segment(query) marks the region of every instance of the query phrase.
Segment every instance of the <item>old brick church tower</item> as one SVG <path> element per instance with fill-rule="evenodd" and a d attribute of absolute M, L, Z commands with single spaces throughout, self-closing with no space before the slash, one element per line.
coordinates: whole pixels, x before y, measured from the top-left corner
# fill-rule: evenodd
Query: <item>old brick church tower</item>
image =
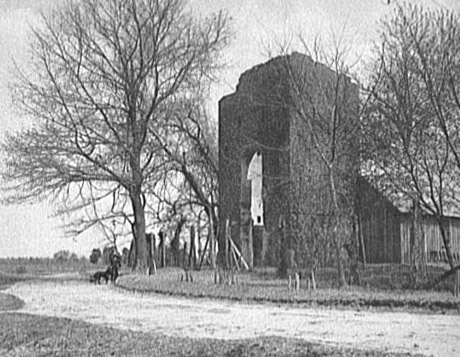
<path fill-rule="evenodd" d="M 348 77 L 340 78 L 334 71 L 302 54 L 294 53 L 287 56 L 278 57 L 242 73 L 235 93 L 222 98 L 219 103 L 219 251 L 224 247 L 226 234 L 231 237 L 250 266 L 257 265 L 279 266 L 285 248 L 293 249 L 299 252 L 297 260 L 307 259 L 318 252 L 307 252 L 308 242 L 320 238 L 320 231 L 314 228 L 325 224 L 331 203 L 325 155 L 336 155 L 333 169 L 341 172 L 337 184 L 340 190 L 340 201 L 352 200 L 354 179 L 357 172 L 357 137 L 351 140 L 349 134 L 357 128 L 358 90 Z M 326 150 L 318 152 L 318 144 L 326 143 L 332 130 L 337 130 L 335 153 Z M 334 113 L 348 128 L 338 127 L 335 119 L 333 128 L 329 120 L 330 113 Z M 341 131 L 347 135 L 339 138 Z"/>

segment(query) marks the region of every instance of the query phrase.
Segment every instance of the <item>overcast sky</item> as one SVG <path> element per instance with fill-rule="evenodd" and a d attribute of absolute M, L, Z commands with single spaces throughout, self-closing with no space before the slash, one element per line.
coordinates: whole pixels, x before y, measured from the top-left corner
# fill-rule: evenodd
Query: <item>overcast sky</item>
<path fill-rule="evenodd" d="M 268 59 L 263 43 L 280 41 L 293 35 L 302 34 L 309 42 L 319 35 L 327 43 L 334 34 L 343 34 L 345 44 L 351 46 L 356 55 L 367 56 L 374 40 L 376 40 L 379 19 L 391 12 L 392 6 L 387 5 L 385 0 L 192 0 L 191 5 L 196 13 L 205 15 L 222 9 L 228 11 L 232 18 L 235 35 L 232 44 L 223 54 L 229 67 L 224 73 L 220 82 L 213 90 L 211 101 L 211 113 L 217 114 L 217 99 L 233 91 L 242 72 Z M 45 204 L 20 206 L 0 206 L 0 257 L 15 256 L 49 256 L 60 249 L 67 249 L 88 256 L 92 247 L 100 243 L 99 239 L 92 237 L 81 237 L 76 240 L 65 238 L 58 227 L 61 223 L 58 218 L 51 218 L 53 209 Z M 60 4 L 62 0 L 0 0 L 0 141 L 6 132 L 20 129 L 24 119 L 17 115 L 11 105 L 8 84 L 14 72 L 13 59 L 21 67 L 27 68 L 28 58 L 28 42 L 30 25 L 39 25 L 39 12 Z M 426 6 L 444 7 L 449 9 L 460 10 L 460 3 L 456 0 L 413 0 Z"/>

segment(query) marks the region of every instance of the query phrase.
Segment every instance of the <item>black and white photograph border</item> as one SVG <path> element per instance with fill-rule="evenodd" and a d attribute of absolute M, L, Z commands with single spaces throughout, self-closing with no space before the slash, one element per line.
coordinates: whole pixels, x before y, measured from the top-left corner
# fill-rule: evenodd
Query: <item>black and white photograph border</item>
<path fill-rule="evenodd" d="M 460 356 L 460 135 L 460 3 L 453 0 L 117 0 L 0 0 L 0 356 Z"/>

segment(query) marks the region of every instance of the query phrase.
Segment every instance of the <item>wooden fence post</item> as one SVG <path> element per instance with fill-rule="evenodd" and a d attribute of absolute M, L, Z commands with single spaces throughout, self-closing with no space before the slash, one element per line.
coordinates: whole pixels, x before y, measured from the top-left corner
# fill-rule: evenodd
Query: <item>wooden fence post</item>
<path fill-rule="evenodd" d="M 229 267 L 229 233 L 230 235 L 229 228 L 229 219 L 226 220 L 225 231 L 225 269 L 228 269 Z"/>
<path fill-rule="evenodd" d="M 160 246 L 161 262 L 161 266 L 163 269 L 166 265 L 166 261 L 165 242 L 165 236 L 163 232 L 161 231 L 159 232 Z"/>
<path fill-rule="evenodd" d="M 204 247 L 201 254 L 199 266 L 199 269 L 201 269 L 204 262 L 204 259 L 208 248 L 209 242 L 209 234 L 208 236 L 205 243 Z"/>
<path fill-rule="evenodd" d="M 215 244 L 216 246 L 215 238 L 214 225 L 214 221 L 211 213 L 209 219 L 210 227 L 209 231 L 210 235 L 209 234 L 210 250 L 210 257 L 211 267 L 212 269 L 216 269 L 216 251 Z"/>
<path fill-rule="evenodd" d="M 188 261 L 190 269 L 194 269 L 196 264 L 197 257 L 196 256 L 196 252 L 195 233 L 195 229 L 193 225 L 191 225 L 190 230 L 190 244 L 189 259 L 188 257 L 189 263 Z"/>
<path fill-rule="evenodd" d="M 366 258 L 365 242 L 364 240 L 363 231 L 362 220 L 360 215 L 358 215 L 358 231 L 361 249 L 362 256 L 363 260 L 363 265 L 365 269 L 366 267 L 366 263 L 367 265 Z"/>

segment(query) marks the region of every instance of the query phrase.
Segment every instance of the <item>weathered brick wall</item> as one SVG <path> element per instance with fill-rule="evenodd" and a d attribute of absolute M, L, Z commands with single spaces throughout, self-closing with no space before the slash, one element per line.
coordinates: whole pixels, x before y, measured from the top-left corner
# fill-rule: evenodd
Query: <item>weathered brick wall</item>
<path fill-rule="evenodd" d="M 305 118 L 313 118 L 310 122 L 324 130 L 325 123 L 317 119 L 326 116 L 337 99 L 333 95 L 334 72 L 322 65 L 315 64 L 309 57 L 297 54 L 273 59 L 242 74 L 236 92 L 223 98 L 219 104 L 219 179 L 221 231 L 219 246 L 223 247 L 223 236 L 226 217 L 238 223 L 241 204 L 241 162 L 248 164 L 255 152 L 262 152 L 263 163 L 264 236 L 267 244 L 264 264 L 280 265 L 281 271 L 285 270 L 284 251 L 288 249 L 296 249 L 298 265 L 302 266 L 318 252 L 310 249 L 311 243 L 321 238 L 313 228 L 321 223 L 327 223 L 330 206 L 330 189 L 327 173 L 312 139 L 312 127 L 305 122 Z M 351 143 L 348 139 L 340 141 L 336 168 L 341 179 L 336 182 L 343 195 L 342 200 L 352 195 L 352 183 L 356 167 L 356 138 Z M 342 116 L 355 126 L 357 103 L 357 89 L 346 80 L 347 85 L 340 88 L 340 93 L 344 103 L 341 107 Z M 299 111 L 294 83 L 303 89 L 303 109 Z M 327 138 L 319 137 L 320 141 Z"/>
<path fill-rule="evenodd" d="M 345 240 L 344 235 L 352 233 L 351 220 L 354 204 L 354 188 L 358 165 L 358 88 L 345 77 L 337 77 L 336 73 L 323 65 L 314 63 L 301 57 L 297 57 L 292 60 L 296 75 L 292 83 L 293 89 L 290 142 L 291 154 L 291 244 L 296 253 L 297 265 L 307 267 L 314 265 L 331 265 L 337 257 L 331 230 L 333 226 L 332 218 L 333 206 L 330 173 L 323 159 L 332 164 L 334 182 L 339 201 L 342 224 L 339 239 Z M 335 112 L 336 119 L 332 120 Z M 296 78 L 302 78 L 301 82 Z"/>
<path fill-rule="evenodd" d="M 242 139 L 240 133 L 240 122 L 244 119 L 243 112 L 239 110 L 241 101 L 237 95 L 233 95 L 222 98 L 219 104 L 219 211 L 220 227 L 223 228 L 225 219 L 230 219 L 235 221 L 239 220 L 240 180 L 241 172 L 241 166 L 240 162 L 241 158 L 240 147 Z M 224 231 L 220 229 L 221 233 Z"/>
<path fill-rule="evenodd" d="M 289 191 L 288 181 L 289 177 L 289 119 L 286 108 L 280 104 L 285 88 L 285 81 L 278 70 L 276 61 L 272 61 L 256 67 L 242 74 L 236 92 L 223 98 L 219 104 L 219 191 L 221 226 L 221 233 L 224 233 L 224 220 L 228 217 L 235 222 L 239 220 L 241 201 L 241 163 L 242 159 L 248 166 L 254 152 L 261 152 L 263 159 L 263 187 L 265 235 L 269 238 L 265 263 L 276 264 L 278 259 L 278 249 L 279 241 L 275 238 L 281 216 L 289 213 L 287 206 Z M 223 234 L 220 234 L 220 243 L 223 247 Z"/>

